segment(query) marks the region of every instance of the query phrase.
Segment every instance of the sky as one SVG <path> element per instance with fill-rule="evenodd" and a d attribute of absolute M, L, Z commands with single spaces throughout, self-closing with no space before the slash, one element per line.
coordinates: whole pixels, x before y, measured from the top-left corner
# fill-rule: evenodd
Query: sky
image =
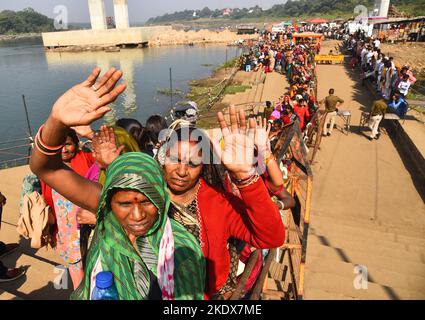
<path fill-rule="evenodd" d="M 162 15 L 166 13 L 172 13 L 176 11 L 181 11 L 187 9 L 192 10 L 198 10 L 207 6 L 211 9 L 224 8 L 228 7 L 235 8 L 251 7 L 257 5 L 261 6 L 265 10 L 276 4 L 280 4 L 285 2 L 285 0 L 157 0 L 153 1 L 143 0 L 128 0 L 130 23 L 137 23 L 144 22 L 151 17 Z M 66 6 L 68 12 L 69 22 L 79 22 L 77 23 L 89 22 L 89 16 L 87 0 L 0 0 L 0 11 L 5 10 L 12 10 L 17 11 L 29 7 L 51 18 L 55 18 L 54 10 L 55 6 L 62 5 Z M 107 16 L 113 16 L 113 0 L 104 0 L 105 2 Z"/>

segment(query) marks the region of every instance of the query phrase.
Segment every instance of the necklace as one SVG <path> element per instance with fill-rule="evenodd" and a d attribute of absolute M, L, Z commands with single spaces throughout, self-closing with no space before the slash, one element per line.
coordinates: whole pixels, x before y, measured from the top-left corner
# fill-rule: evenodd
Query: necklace
<path fill-rule="evenodd" d="M 198 179 L 197 185 L 193 188 L 192 189 L 190 193 L 184 197 L 182 201 L 174 201 L 176 202 L 185 207 L 186 207 L 192 203 L 197 196 L 200 186 L 200 182 Z"/>
<path fill-rule="evenodd" d="M 199 185 L 197 190 L 196 195 L 195 201 L 196 207 L 197 216 L 199 228 L 199 242 L 202 249 L 205 245 L 203 241 L 203 234 L 202 221 L 199 207 L 198 202 L 198 195 L 201 184 L 201 183 L 199 180 Z"/>

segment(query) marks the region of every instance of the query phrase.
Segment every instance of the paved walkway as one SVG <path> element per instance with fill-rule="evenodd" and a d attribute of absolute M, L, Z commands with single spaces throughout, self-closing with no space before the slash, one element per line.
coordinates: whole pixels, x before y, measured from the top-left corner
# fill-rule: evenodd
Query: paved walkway
<path fill-rule="evenodd" d="M 335 93 L 346 101 L 340 109 L 349 109 L 352 113 L 353 132 L 347 136 L 335 129 L 332 136 L 324 138 L 313 168 L 314 174 L 314 181 L 311 222 L 307 251 L 305 290 L 305 299 L 425 299 L 425 208 L 424 203 L 389 136 L 384 133 L 378 141 L 370 141 L 362 134 L 357 131 L 361 110 L 371 108 L 372 96 L 359 84 L 358 76 L 341 65 L 319 65 L 318 70 L 319 83 L 318 94 L 320 99 L 326 96 L 329 88 L 335 88 Z M 368 276 L 368 289 L 356 289 L 354 283 L 361 284 L 360 277 L 356 277 L 356 265 L 361 265 L 367 268 Z M 414 129 L 413 135 L 421 134 L 424 142 L 425 135 L 422 127 Z M 338 124 L 343 125 L 340 118 Z"/>

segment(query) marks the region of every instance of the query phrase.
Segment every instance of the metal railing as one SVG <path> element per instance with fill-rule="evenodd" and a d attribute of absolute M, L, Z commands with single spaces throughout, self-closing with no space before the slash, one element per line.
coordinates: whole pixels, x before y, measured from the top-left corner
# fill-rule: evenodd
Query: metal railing
<path fill-rule="evenodd" d="M 27 126 L 27 138 L 18 138 L 6 141 L 0 142 L 0 169 L 4 169 L 17 166 L 28 164 L 32 149 L 33 145 L 33 138 L 32 131 L 29 119 L 27 106 L 24 94 L 22 96 L 23 104 L 24 108 Z"/>
<path fill-rule="evenodd" d="M 268 276 L 268 280 L 264 283 L 263 292 L 264 298 L 279 299 L 302 299 L 304 295 L 304 273 L 306 257 L 308 231 L 309 227 L 311 202 L 313 176 L 307 153 L 307 149 L 300 130 L 298 120 L 284 127 L 280 135 L 273 152 L 279 164 L 290 162 L 291 163 L 286 184 L 287 189 L 296 201 L 296 205 L 294 209 L 281 211 L 286 231 L 285 243 L 277 250 L 275 258 L 271 263 Z"/>
<path fill-rule="evenodd" d="M 33 144 L 33 137 L 27 137 L 29 138 L 16 139 L 3 142 L 0 142 L 0 160 L 0 169 L 4 169 L 17 166 L 22 165 L 28 164 Z"/>

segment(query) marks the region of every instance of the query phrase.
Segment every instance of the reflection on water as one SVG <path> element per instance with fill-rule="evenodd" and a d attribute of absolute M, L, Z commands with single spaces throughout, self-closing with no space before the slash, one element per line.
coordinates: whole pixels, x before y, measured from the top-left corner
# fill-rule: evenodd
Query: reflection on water
<path fill-rule="evenodd" d="M 68 89 L 86 78 L 94 67 L 99 66 L 105 71 L 112 67 L 121 69 L 124 74 L 123 79 L 129 88 L 113 104 L 113 111 L 108 116 L 94 124 L 95 129 L 103 122 L 112 123 L 118 118 L 133 117 L 144 123 L 151 114 L 167 114 L 171 106 L 170 97 L 158 94 L 157 89 L 162 88 L 169 88 L 170 82 L 169 68 L 172 68 L 173 88 L 187 93 L 188 85 L 191 80 L 207 77 L 215 67 L 225 61 L 227 55 L 229 59 L 240 53 L 238 48 L 214 45 L 202 46 L 182 46 L 136 49 L 123 49 L 119 52 L 91 52 L 71 53 L 45 52 L 39 40 L 0 43 L 0 142 L 11 139 L 24 137 L 27 128 L 22 101 L 22 93 L 26 96 L 31 126 L 34 131 L 45 121 L 55 100 Z M 173 103 L 177 102 L 176 96 Z"/>
<path fill-rule="evenodd" d="M 187 93 L 188 83 L 192 80 L 208 76 L 215 66 L 224 62 L 227 54 L 229 58 L 236 56 L 238 49 L 221 46 L 183 46 L 136 49 L 123 49 L 119 52 L 83 52 L 79 53 L 63 52 L 47 52 L 37 43 L 26 43 L 21 46 L 0 46 L 0 72 L 2 76 L 0 80 L 0 109 L 2 113 L 0 129 L 0 136 L 21 137 L 24 131 L 25 120 L 23 112 L 21 95 L 26 94 L 32 127 L 38 127 L 48 115 L 54 101 L 66 90 L 75 84 L 84 80 L 95 66 L 101 67 L 103 72 L 112 67 L 121 69 L 124 75 L 123 79 L 129 87 L 114 104 L 114 111 L 108 118 L 108 122 L 121 117 L 134 117 L 143 122 L 152 114 L 166 114 L 170 107 L 170 97 L 161 95 L 156 92 L 160 88 L 169 88 L 169 68 L 172 68 L 173 88 Z"/>

